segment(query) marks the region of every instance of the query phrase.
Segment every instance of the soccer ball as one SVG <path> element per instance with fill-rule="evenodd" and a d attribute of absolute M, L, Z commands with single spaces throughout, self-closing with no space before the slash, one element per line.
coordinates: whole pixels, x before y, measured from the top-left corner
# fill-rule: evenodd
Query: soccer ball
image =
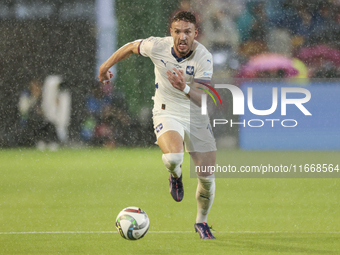
<path fill-rule="evenodd" d="M 150 223 L 147 215 L 144 211 L 137 207 L 127 207 L 122 210 L 118 215 L 116 219 L 116 228 L 122 237 L 128 240 L 137 240 L 145 236 L 149 228 Z"/>

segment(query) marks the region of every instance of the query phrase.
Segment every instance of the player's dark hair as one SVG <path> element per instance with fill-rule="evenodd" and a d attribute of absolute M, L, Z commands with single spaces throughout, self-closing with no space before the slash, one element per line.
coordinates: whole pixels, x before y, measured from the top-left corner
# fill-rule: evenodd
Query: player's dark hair
<path fill-rule="evenodd" d="M 195 25 L 196 27 L 196 19 L 193 13 L 186 11 L 182 11 L 180 12 L 179 12 L 172 18 L 171 23 L 172 24 L 173 22 L 182 21 L 189 22 Z"/>

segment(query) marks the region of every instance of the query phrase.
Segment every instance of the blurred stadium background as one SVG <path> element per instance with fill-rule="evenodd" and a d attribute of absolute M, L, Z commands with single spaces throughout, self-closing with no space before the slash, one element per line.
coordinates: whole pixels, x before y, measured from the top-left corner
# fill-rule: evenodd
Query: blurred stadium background
<path fill-rule="evenodd" d="M 313 98 L 305 105 L 313 114 L 312 119 L 303 118 L 297 108 L 290 112 L 289 118 L 297 118 L 302 127 L 290 131 L 265 127 L 261 130 L 236 127 L 217 127 L 214 131 L 220 148 L 228 148 L 219 152 L 227 163 L 235 166 L 269 164 L 275 165 L 338 164 L 340 156 L 339 90 L 340 62 L 340 2 L 315 0 L 194 0 L 188 1 L 142 0 L 0 0 L 0 175 L 0 254 L 249 254 L 339 254 L 339 184 L 337 178 L 216 178 L 217 193 L 209 220 L 219 232 L 209 245 L 201 241 L 193 230 L 196 207 L 195 195 L 197 182 L 187 174 L 190 163 L 189 155 L 185 154 L 183 165 L 186 197 L 182 203 L 174 203 L 169 196 L 166 171 L 161 160 L 161 151 L 155 146 L 151 115 L 154 86 L 153 66 L 150 60 L 136 55 L 120 63 L 112 70 L 116 75 L 111 87 L 99 85 L 97 78 L 98 68 L 115 50 L 129 41 L 141 38 L 169 35 L 167 22 L 177 10 L 194 10 L 199 21 L 200 35 L 198 39 L 212 52 L 214 60 L 214 83 L 227 83 L 237 85 L 243 90 L 249 86 L 254 87 L 256 108 L 269 109 L 271 102 L 268 87 L 293 86 L 308 88 Z M 151 221 L 150 231 L 142 240 L 135 242 L 124 241 L 115 231 L 114 220 L 121 209 L 132 205 L 139 206 L 148 213 Z M 222 93 L 225 111 L 221 117 L 218 111 L 212 112 L 212 116 L 239 121 L 238 116 L 232 116 L 232 98 L 230 93 Z M 246 111 L 243 119 L 257 118 Z M 111 151 L 103 148 L 118 148 Z"/>
<path fill-rule="evenodd" d="M 112 147 L 123 146 L 151 146 L 154 141 L 151 118 L 152 96 L 154 92 L 153 67 L 151 61 L 138 56 L 134 56 L 120 63 L 112 70 L 116 75 L 111 87 L 104 87 L 97 83 L 97 69 L 115 50 L 129 41 L 150 36 L 168 36 L 168 21 L 177 10 L 191 10 L 195 12 L 198 20 L 200 34 L 198 39 L 214 54 L 214 80 L 219 81 L 227 81 L 240 86 L 246 79 L 281 82 L 286 84 L 295 79 L 299 85 L 307 86 L 316 79 L 321 85 L 331 80 L 335 88 L 338 84 L 340 60 L 339 42 L 340 32 L 340 5 L 338 1 L 325 1 L 281 0 L 277 1 L 247 0 L 232 1 L 228 0 L 207 1 L 203 0 L 182 1 L 90 0 L 83 1 L 53 0 L 40 1 L 36 0 L 1 0 L 0 4 L 1 58 L 0 101 L 0 147 L 36 146 L 41 149 L 45 147 L 38 142 L 45 139 L 66 146 L 86 145 Z M 48 111 L 39 105 L 43 91 L 34 96 L 31 83 L 36 83 L 38 87 L 46 87 L 47 79 L 58 75 L 55 109 L 60 109 L 59 125 L 41 113 Z M 226 147 L 239 148 L 239 129 L 227 129 Z M 69 96 L 58 98 L 63 90 Z M 56 128 L 57 138 L 52 134 Z M 259 68 L 264 64 L 266 68 Z"/>

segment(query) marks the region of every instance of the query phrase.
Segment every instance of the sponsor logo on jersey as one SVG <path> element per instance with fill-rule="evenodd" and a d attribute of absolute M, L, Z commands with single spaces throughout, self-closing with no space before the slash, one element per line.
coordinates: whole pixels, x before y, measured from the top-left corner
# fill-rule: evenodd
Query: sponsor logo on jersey
<path fill-rule="evenodd" d="M 193 75 L 194 73 L 194 66 L 187 66 L 186 71 L 187 74 L 189 75 Z"/>
<path fill-rule="evenodd" d="M 157 125 L 155 129 L 158 134 L 163 128 L 163 126 L 161 122 L 159 125 Z"/>
<path fill-rule="evenodd" d="M 211 78 L 212 76 L 212 72 L 204 72 L 203 75 L 204 78 Z"/>

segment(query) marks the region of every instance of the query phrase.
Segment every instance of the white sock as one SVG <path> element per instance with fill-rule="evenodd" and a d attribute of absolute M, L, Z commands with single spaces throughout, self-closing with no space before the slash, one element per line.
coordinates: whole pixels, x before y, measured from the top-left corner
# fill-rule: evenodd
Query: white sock
<path fill-rule="evenodd" d="M 183 159 L 184 153 L 166 153 L 168 154 L 163 154 L 162 157 L 163 162 L 168 171 L 172 174 L 173 177 L 177 178 L 181 176 L 181 165 L 183 161 Z"/>
<path fill-rule="evenodd" d="M 211 207 L 212 206 L 215 194 L 215 179 L 214 175 L 209 176 L 211 177 L 198 177 L 198 184 L 196 193 L 197 207 L 197 212 L 196 223 L 198 223 L 207 222 L 207 217 Z"/>

